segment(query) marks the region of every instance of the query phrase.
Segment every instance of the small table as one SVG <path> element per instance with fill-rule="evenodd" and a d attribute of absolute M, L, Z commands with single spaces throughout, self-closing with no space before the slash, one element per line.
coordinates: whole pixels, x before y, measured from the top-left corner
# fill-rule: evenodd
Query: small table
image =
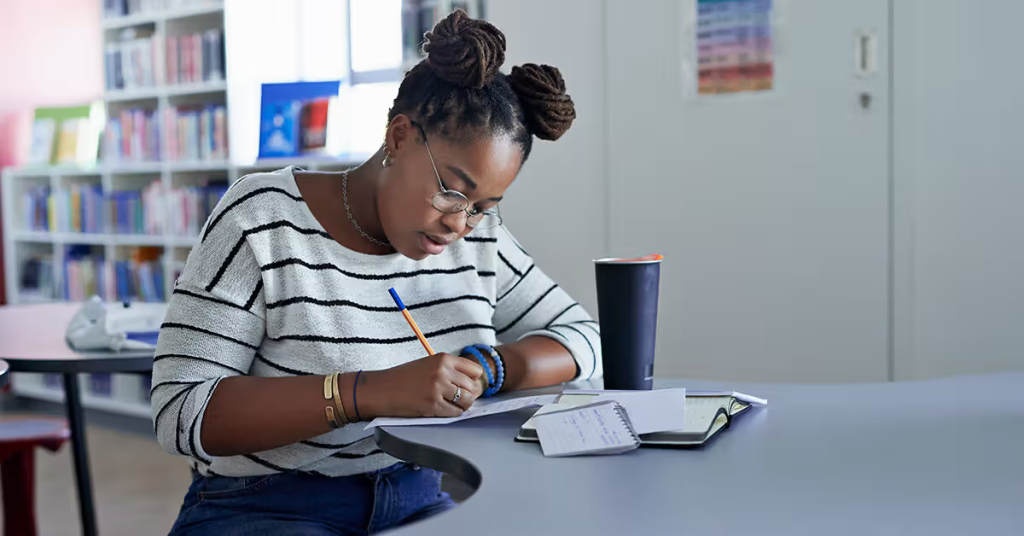
<path fill-rule="evenodd" d="M 395 457 L 453 474 L 477 489 L 472 498 L 447 513 L 394 530 L 394 535 L 459 535 L 468 527 L 486 527 L 489 536 L 531 533 L 605 535 L 634 534 L 920 534 L 939 535 L 1019 533 L 1024 523 L 1020 500 L 1024 492 L 1024 372 L 887 383 L 824 385 L 788 385 L 656 380 L 656 386 L 736 390 L 768 399 L 770 405 L 737 415 L 731 426 L 702 449 L 642 449 L 621 455 L 545 459 L 539 445 L 512 441 L 531 409 L 440 426 L 382 427 L 374 431 L 379 447 Z"/>
<path fill-rule="evenodd" d="M 152 351 L 98 352 L 75 352 L 65 342 L 65 331 L 70 320 L 81 307 L 81 303 L 53 303 L 55 304 L 25 305 L 0 307 L 0 359 L 8 361 L 11 372 L 62 373 L 66 407 L 70 427 L 73 458 L 82 527 L 84 536 L 95 536 L 97 531 L 88 458 L 83 409 L 81 403 L 81 395 L 77 378 L 77 373 L 127 373 L 152 371 Z"/>

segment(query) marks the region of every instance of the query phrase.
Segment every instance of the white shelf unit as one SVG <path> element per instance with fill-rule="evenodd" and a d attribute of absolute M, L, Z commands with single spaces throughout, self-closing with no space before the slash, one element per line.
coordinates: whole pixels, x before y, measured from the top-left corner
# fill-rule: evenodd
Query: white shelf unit
<path fill-rule="evenodd" d="M 403 40 L 403 60 L 401 66 L 401 73 L 405 73 L 412 69 L 425 56 L 419 48 L 424 32 L 431 30 L 433 26 L 443 18 L 456 9 L 462 9 L 472 18 L 486 19 L 486 3 L 482 0 L 402 0 Z M 431 15 L 429 21 L 424 18 L 428 13 Z M 409 40 L 415 40 L 415 47 Z M 415 28 L 408 28 L 411 23 Z"/>
<path fill-rule="evenodd" d="M 361 163 L 367 155 L 348 155 L 338 158 L 262 159 L 248 165 L 236 165 L 223 162 L 175 163 L 147 163 L 112 166 L 79 167 L 67 166 L 7 168 L 3 170 L 4 251 L 7 264 L 5 287 L 10 304 L 36 303 L 42 300 L 59 301 L 63 284 L 59 267 L 63 265 L 63 245 L 90 245 L 104 248 L 104 259 L 118 259 L 117 248 L 145 246 L 164 248 L 165 295 L 169 295 L 173 285 L 171 280 L 174 264 L 185 260 L 188 250 L 198 242 L 196 236 L 181 236 L 168 233 L 158 235 L 37 231 L 26 229 L 21 199 L 25 191 L 36 186 L 49 186 L 52 192 L 62 191 L 72 182 L 88 182 L 100 185 L 106 194 L 123 186 L 147 184 L 150 180 L 159 180 L 167 187 L 184 186 L 200 180 L 222 178 L 229 184 L 248 173 L 294 165 L 310 170 L 338 171 Z M 21 262 L 29 253 L 50 248 L 54 266 L 54 286 L 52 298 L 31 295 L 24 300 L 18 284 L 21 274 Z"/>
<path fill-rule="evenodd" d="M 189 251 L 199 241 L 196 236 L 154 235 L 137 235 L 102 233 L 48 232 L 26 230 L 20 201 L 24 192 L 34 186 L 49 185 L 54 192 L 65 187 L 68 181 L 89 181 L 101 184 L 105 193 L 124 181 L 158 178 L 166 185 L 179 185 L 186 181 L 215 174 L 224 177 L 230 183 L 251 172 L 273 170 L 292 165 L 311 170 L 339 171 L 362 163 L 368 155 L 349 155 L 339 158 L 273 159 L 259 160 L 249 165 L 235 165 L 223 162 L 177 163 L 148 163 L 113 166 L 100 165 L 88 167 L 65 166 L 4 168 L 0 182 L 2 187 L 4 242 L 6 273 L 5 287 L 10 304 L 31 304 L 63 301 L 61 269 L 65 244 L 91 245 L 104 248 L 104 259 L 118 258 L 118 249 L 141 246 L 155 246 L 164 248 L 165 295 L 169 297 L 173 284 L 172 277 L 174 264 L 185 260 Z M 150 419 L 149 401 L 141 396 L 143 376 L 131 374 L 113 374 L 111 396 L 98 396 L 91 392 L 88 375 L 80 376 L 84 407 Z M 51 255 L 54 269 L 54 288 L 51 295 L 22 291 L 18 284 L 21 277 L 22 262 L 28 255 L 45 250 Z M 63 402 L 63 390 L 45 385 L 41 374 L 16 373 L 12 375 L 13 390 L 17 395 L 54 402 Z"/>
<path fill-rule="evenodd" d="M 222 12 L 224 7 L 223 1 L 208 0 L 210 1 L 195 1 L 191 3 L 169 9 L 145 13 L 141 13 L 118 17 L 104 17 L 101 21 L 101 25 L 104 30 L 114 30 L 152 24 L 174 20 L 179 20 Z"/>
<path fill-rule="evenodd" d="M 91 388 L 89 376 L 81 374 L 78 378 L 83 406 L 90 408 L 143 418 L 151 418 L 151 408 L 144 385 L 142 376 L 129 374 L 112 374 L 111 379 L 111 393 L 107 396 L 95 394 Z M 47 385 L 44 380 L 47 375 L 19 373 L 12 384 L 15 394 L 51 402 L 63 403 L 64 399 L 63 389 L 57 385 Z"/>
<path fill-rule="evenodd" d="M 170 187 L 190 185 L 204 179 L 221 178 L 231 183 L 248 173 L 294 165 L 310 170 L 338 171 L 361 163 L 368 155 L 350 155 L 334 158 L 267 159 L 240 166 L 228 161 L 166 161 L 166 151 L 162 146 L 163 162 L 111 162 L 88 166 L 66 165 L 7 168 L 2 171 L 3 228 L 6 274 L 4 283 L 10 304 L 24 304 L 63 301 L 62 267 L 65 244 L 81 244 L 103 249 L 104 258 L 114 260 L 129 247 L 152 246 L 164 248 L 165 297 L 171 294 L 174 265 L 186 259 L 197 238 L 170 235 L 133 235 L 102 233 L 41 232 L 27 230 L 23 216 L 23 194 L 34 186 L 49 186 L 54 193 L 62 191 L 72 182 L 99 184 L 104 193 L 127 187 L 137 188 L 155 179 Z M 224 26 L 224 0 L 184 0 L 173 9 L 114 18 L 103 18 L 100 23 L 103 43 L 117 39 L 120 33 L 129 28 L 152 28 L 157 36 L 177 35 Z M 164 111 L 173 106 L 207 103 L 223 103 L 230 110 L 226 80 L 107 91 L 104 96 L 109 116 L 125 108 L 145 108 L 155 110 L 163 117 Z M 150 416 L 149 399 L 141 394 L 142 375 L 114 375 L 111 396 L 98 396 L 91 392 L 88 375 L 81 375 L 83 403 L 86 407 L 146 418 Z M 19 287 L 24 260 L 29 255 L 49 253 L 54 270 L 54 286 L 51 293 L 23 292 Z M 19 373 L 12 377 L 13 391 L 20 395 L 56 402 L 63 401 L 62 390 L 46 384 L 44 375 Z M 471 5 L 470 15 L 482 16 L 483 1 L 460 2 L 441 0 L 435 3 L 444 14 L 454 5 Z M 159 58 L 153 68 L 165 73 L 164 58 Z M 231 76 L 230 65 L 225 65 L 225 77 Z"/>

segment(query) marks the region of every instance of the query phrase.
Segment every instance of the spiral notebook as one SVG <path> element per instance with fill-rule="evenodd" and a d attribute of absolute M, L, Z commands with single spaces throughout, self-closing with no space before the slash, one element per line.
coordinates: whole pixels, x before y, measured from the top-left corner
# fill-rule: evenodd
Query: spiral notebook
<path fill-rule="evenodd" d="M 534 418 L 537 434 L 544 456 L 551 457 L 558 457 L 584 455 L 606 455 L 623 453 L 638 448 L 641 442 L 639 437 L 634 430 L 623 407 L 614 401 L 606 401 L 545 413 Z"/>
<path fill-rule="evenodd" d="M 754 405 L 765 405 L 767 401 L 739 393 L 725 392 L 695 392 L 687 392 L 685 414 L 686 424 L 683 429 L 657 433 L 643 434 L 639 436 L 642 446 L 686 447 L 696 447 L 704 444 L 730 425 L 733 417 L 746 411 Z M 536 414 L 521 427 L 515 439 L 524 442 L 538 442 L 536 421 L 544 415 L 563 411 L 586 404 L 595 398 L 599 392 L 563 394 L 554 403 L 543 406 Z"/>

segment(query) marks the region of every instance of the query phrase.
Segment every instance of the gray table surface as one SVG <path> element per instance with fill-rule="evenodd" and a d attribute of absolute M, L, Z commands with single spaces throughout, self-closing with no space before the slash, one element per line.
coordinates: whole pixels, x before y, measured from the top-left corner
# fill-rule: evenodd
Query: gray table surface
<path fill-rule="evenodd" d="M 878 384 L 793 385 L 658 381 L 656 386 L 735 390 L 770 399 L 769 405 L 736 417 L 731 428 L 706 447 L 690 450 L 645 448 L 615 457 L 543 458 L 538 445 L 512 441 L 518 427 L 532 412 L 528 410 L 442 426 L 384 428 L 376 433 L 382 449 L 410 461 L 455 473 L 468 480 L 480 477 L 476 493 L 455 509 L 393 533 L 451 535 L 483 531 L 488 534 L 624 535 L 629 534 L 894 534 L 1024 534 L 1024 372 Z"/>

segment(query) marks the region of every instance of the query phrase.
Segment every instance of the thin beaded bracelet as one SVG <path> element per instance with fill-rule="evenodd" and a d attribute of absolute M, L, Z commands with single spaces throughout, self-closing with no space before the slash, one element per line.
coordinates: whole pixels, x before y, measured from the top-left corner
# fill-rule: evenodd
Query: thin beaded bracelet
<path fill-rule="evenodd" d="M 462 351 L 463 355 L 469 354 L 476 358 L 476 359 L 483 368 L 488 380 L 488 389 L 485 390 L 483 396 L 490 396 L 489 393 L 495 384 L 495 379 L 490 367 L 485 358 L 475 346 L 471 345 L 465 347 Z"/>
<path fill-rule="evenodd" d="M 488 390 L 484 392 L 483 396 L 492 396 L 501 390 L 504 382 L 504 367 L 503 361 L 496 349 L 490 345 L 482 344 L 478 344 L 474 347 L 487 352 L 488 352 L 493 360 L 496 368 L 495 381 Z"/>
<path fill-rule="evenodd" d="M 504 388 L 504 382 L 506 378 L 506 364 L 503 356 L 499 350 L 495 347 L 493 347 L 498 359 L 496 361 L 499 365 L 500 369 L 500 380 L 498 386 L 499 391 Z"/>

